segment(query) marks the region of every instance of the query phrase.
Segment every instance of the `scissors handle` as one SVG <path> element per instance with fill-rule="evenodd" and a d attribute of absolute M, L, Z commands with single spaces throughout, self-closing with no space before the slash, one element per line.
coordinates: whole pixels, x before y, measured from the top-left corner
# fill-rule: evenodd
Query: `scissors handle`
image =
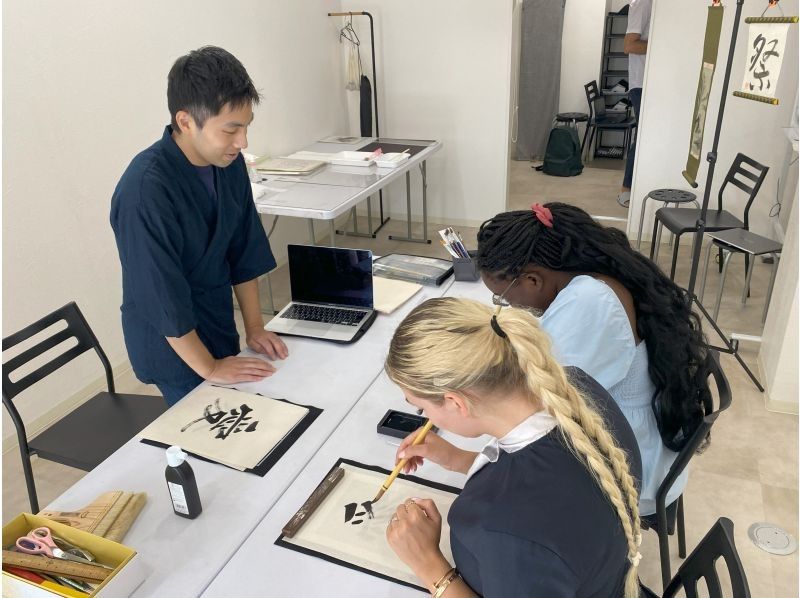
<path fill-rule="evenodd" d="M 30 537 L 46 545 L 52 549 L 58 548 L 52 536 L 50 529 L 46 527 L 40 527 L 32 530 L 28 535 Z"/>
<path fill-rule="evenodd" d="M 55 556 L 49 546 L 34 538 L 26 536 L 19 538 L 16 542 L 16 547 L 22 552 L 29 554 L 42 554 L 52 558 Z"/>

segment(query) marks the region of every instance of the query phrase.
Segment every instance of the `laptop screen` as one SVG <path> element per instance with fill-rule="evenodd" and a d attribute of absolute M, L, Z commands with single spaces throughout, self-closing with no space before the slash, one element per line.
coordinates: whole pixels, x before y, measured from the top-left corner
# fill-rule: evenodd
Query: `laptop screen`
<path fill-rule="evenodd" d="M 315 246 L 293 245 L 289 244 L 288 255 L 292 301 L 330 304 L 354 307 L 373 308 L 372 253 L 368 250 L 361 250 Z"/>

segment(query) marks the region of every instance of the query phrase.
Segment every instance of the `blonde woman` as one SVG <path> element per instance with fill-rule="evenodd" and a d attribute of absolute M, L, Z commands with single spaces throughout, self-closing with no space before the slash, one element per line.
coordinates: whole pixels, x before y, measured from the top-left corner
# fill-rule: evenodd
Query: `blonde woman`
<path fill-rule="evenodd" d="M 479 454 L 462 451 L 434 434 L 412 448 L 413 433 L 399 447 L 397 458 L 410 457 L 407 472 L 415 470 L 425 458 L 468 476 L 463 490 L 450 509 L 448 519 L 454 564 L 448 563 L 439 549 L 441 518 L 433 501 L 421 498 L 399 505 L 387 528 L 387 540 L 394 551 L 428 587 L 434 597 L 455 598 L 479 595 L 490 597 L 638 597 L 639 525 L 637 485 L 641 475 L 641 463 L 634 435 L 616 404 L 604 389 L 577 368 L 561 368 L 550 354 L 550 342 L 533 316 L 521 309 L 508 308 L 497 311 L 474 301 L 443 297 L 420 304 L 400 325 L 393 338 L 385 368 L 390 378 L 402 389 L 408 402 L 419 408 L 440 428 L 468 438 L 487 434 L 495 438 Z"/>

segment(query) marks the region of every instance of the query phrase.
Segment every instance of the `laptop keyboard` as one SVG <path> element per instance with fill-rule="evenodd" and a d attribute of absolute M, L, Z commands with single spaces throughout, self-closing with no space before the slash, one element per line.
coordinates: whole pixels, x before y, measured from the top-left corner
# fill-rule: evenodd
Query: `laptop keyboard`
<path fill-rule="evenodd" d="M 299 320 L 342 325 L 357 326 L 367 313 L 366 311 L 353 310 L 302 304 L 292 304 L 281 317 L 286 318 Z"/>

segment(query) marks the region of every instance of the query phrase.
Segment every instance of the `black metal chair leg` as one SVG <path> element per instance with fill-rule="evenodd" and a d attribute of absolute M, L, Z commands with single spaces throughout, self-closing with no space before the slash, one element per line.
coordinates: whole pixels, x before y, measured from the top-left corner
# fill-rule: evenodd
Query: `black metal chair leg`
<path fill-rule="evenodd" d="M 679 246 L 681 235 L 676 233 L 675 238 L 672 259 L 670 274 L 670 279 L 674 281 Z"/>
<path fill-rule="evenodd" d="M 745 253 L 744 259 L 745 267 L 745 284 L 747 284 L 747 278 L 748 280 L 747 274 L 749 270 L 749 264 L 750 258 L 749 254 Z M 747 295 L 746 295 L 749 299 L 750 295 L 750 288 L 749 285 L 746 291 Z"/>
<path fill-rule="evenodd" d="M 682 495 L 678 498 L 677 513 L 677 520 L 676 524 L 678 537 L 679 553 L 680 558 L 686 558 L 686 541 L 685 537 L 684 514 L 683 496 Z"/>
<path fill-rule="evenodd" d="M 585 148 L 586 142 L 591 127 L 593 126 L 587 121 L 586 126 L 581 145 L 581 156 L 583 156 L 583 153 Z"/>
<path fill-rule="evenodd" d="M 38 500 L 32 469 L 30 458 L 25 449 L 20 444 L 20 450 L 24 475 L 32 514 L 36 514 L 40 511 Z"/>
<path fill-rule="evenodd" d="M 657 533 L 659 542 L 659 549 L 663 588 L 666 588 L 671 579 L 671 568 L 669 552 L 669 544 L 668 527 L 666 514 L 666 510 L 663 506 L 662 509 L 657 509 L 658 523 Z"/>
<path fill-rule="evenodd" d="M 719 248 L 718 251 L 718 271 L 721 275 L 723 268 L 723 252 L 721 248 Z"/>
<path fill-rule="evenodd" d="M 656 238 L 658 227 L 659 221 L 657 213 L 656 214 L 654 220 L 653 230 L 651 238 L 651 245 L 649 257 L 651 261 L 654 259 L 656 244 Z"/>

